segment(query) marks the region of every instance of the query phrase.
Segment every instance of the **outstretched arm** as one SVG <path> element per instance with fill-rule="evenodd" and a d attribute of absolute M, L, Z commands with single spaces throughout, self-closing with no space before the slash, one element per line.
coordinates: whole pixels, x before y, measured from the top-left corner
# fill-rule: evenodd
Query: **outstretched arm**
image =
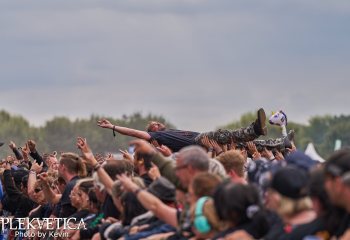
<path fill-rule="evenodd" d="M 138 130 L 125 127 L 118 126 L 111 123 L 106 119 L 102 119 L 98 121 L 98 126 L 102 127 L 103 128 L 108 128 L 113 130 L 121 134 L 138 138 L 142 139 L 147 140 L 147 141 L 151 139 L 151 137 L 149 133 L 145 131 Z"/>

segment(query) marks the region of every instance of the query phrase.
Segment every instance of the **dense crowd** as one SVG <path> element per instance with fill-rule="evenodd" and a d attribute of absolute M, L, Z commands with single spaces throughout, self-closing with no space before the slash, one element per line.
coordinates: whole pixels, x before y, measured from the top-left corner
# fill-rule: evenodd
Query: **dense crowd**
<path fill-rule="evenodd" d="M 293 131 L 286 132 L 287 120 L 283 112 L 270 118 L 270 123 L 281 126 L 281 138 L 276 139 L 258 140 L 260 136 L 267 135 L 265 111 L 259 108 L 256 120 L 248 126 L 233 130 L 220 130 L 203 133 L 172 129 L 159 122 L 150 122 L 145 131 L 115 125 L 103 118 L 96 124 L 102 128 L 111 129 L 114 134 L 118 133 L 138 138 L 129 144 L 135 148 L 133 153 L 120 149 L 123 159 L 118 159 L 112 154 L 93 154 L 86 138 L 79 137 L 76 142 L 78 153 L 66 152 L 41 153 L 40 148 L 34 140 L 25 140 L 24 147 L 17 147 L 13 141 L 7 145 L 14 152 L 1 161 L 0 171 L 1 179 L 0 190 L 1 206 L 0 239 L 182 239 L 346 239 L 350 239 L 350 147 L 335 151 L 324 164 L 314 160 L 295 148 Z"/>

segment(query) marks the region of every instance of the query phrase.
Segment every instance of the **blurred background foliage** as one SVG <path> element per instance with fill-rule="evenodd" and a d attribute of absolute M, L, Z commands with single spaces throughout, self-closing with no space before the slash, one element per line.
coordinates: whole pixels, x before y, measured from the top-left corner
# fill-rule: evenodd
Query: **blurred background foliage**
<path fill-rule="evenodd" d="M 114 138 L 111 130 L 103 129 L 97 126 L 97 120 L 105 117 L 109 119 L 113 124 L 141 130 L 145 130 L 147 123 L 152 120 L 163 122 L 170 128 L 177 128 L 165 119 L 165 117 L 150 114 L 144 115 L 138 112 L 130 115 L 123 115 L 120 119 L 116 119 L 104 116 L 93 115 L 88 119 L 77 119 L 73 121 L 66 117 L 58 116 L 46 122 L 44 126 L 40 127 L 33 127 L 27 120 L 21 116 L 10 114 L 3 109 L 0 113 L 0 142 L 4 142 L 6 145 L 0 148 L 0 157 L 3 158 L 12 152 L 7 146 L 11 140 L 15 142 L 18 147 L 23 146 L 27 140 L 32 139 L 37 142 L 37 148 L 40 153 L 48 153 L 53 151 L 62 152 L 71 151 L 76 152 L 75 140 L 79 136 L 86 137 L 93 151 L 97 153 L 116 152 L 120 149 L 127 149 L 128 143 L 132 138 L 118 134 Z M 317 151 L 322 157 L 326 158 L 331 154 L 334 149 L 335 140 L 338 139 L 342 141 L 342 146 L 346 146 L 350 144 L 350 116 L 342 115 L 336 116 L 325 115 L 327 116 L 315 116 L 310 118 L 308 124 L 301 124 L 288 120 L 287 130 L 295 129 L 295 143 L 300 150 L 304 150 L 309 142 L 313 142 Z M 239 120 L 235 120 L 224 126 L 220 126 L 215 129 L 236 129 L 248 125 L 256 119 L 256 112 L 249 112 L 242 115 Z M 268 135 L 264 138 L 276 138 L 281 136 L 281 131 L 279 127 L 267 124 L 268 130 Z"/>

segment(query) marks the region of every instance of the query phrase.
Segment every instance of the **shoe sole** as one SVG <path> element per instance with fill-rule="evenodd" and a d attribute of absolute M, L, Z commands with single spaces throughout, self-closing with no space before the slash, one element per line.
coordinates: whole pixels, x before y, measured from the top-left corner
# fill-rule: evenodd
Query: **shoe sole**
<path fill-rule="evenodd" d="M 265 112 L 263 108 L 260 108 L 258 111 L 258 120 L 261 127 L 262 135 L 266 136 L 267 134 L 266 120 L 266 116 Z"/>
<path fill-rule="evenodd" d="M 290 130 L 287 135 L 289 140 L 289 141 L 293 142 L 294 140 L 295 135 L 295 131 L 294 130 Z"/>

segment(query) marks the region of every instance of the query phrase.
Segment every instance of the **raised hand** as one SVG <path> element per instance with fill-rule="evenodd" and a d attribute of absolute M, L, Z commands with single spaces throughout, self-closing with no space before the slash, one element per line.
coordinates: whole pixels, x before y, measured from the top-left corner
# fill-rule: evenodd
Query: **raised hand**
<path fill-rule="evenodd" d="M 159 146 L 161 147 L 156 147 L 156 149 L 166 157 L 168 157 L 172 155 L 172 151 L 167 146 L 163 145 Z"/>
<path fill-rule="evenodd" d="M 81 137 L 78 137 L 77 140 L 77 146 L 81 151 L 83 156 L 83 160 L 87 165 L 94 166 L 98 163 L 93 154 L 88 144 L 86 139 Z"/>
<path fill-rule="evenodd" d="M 15 143 L 12 141 L 11 140 L 9 146 L 11 149 L 15 149 L 16 147 Z"/>
<path fill-rule="evenodd" d="M 155 150 L 147 141 L 143 140 L 134 140 L 130 142 L 129 145 L 134 145 L 135 147 L 135 152 L 137 152 L 143 154 L 153 154 L 157 152 Z"/>
<path fill-rule="evenodd" d="M 284 156 L 283 155 L 280 151 L 276 151 L 275 154 L 275 159 L 279 161 L 284 160 Z"/>
<path fill-rule="evenodd" d="M 111 123 L 111 122 L 106 119 L 102 119 L 98 121 L 97 124 L 99 126 L 103 128 L 107 128 L 112 129 L 114 125 L 112 124 Z"/>
<path fill-rule="evenodd" d="M 222 147 L 214 140 L 209 140 L 209 141 L 217 155 L 221 154 L 223 151 Z"/>
<path fill-rule="evenodd" d="M 119 152 L 122 153 L 124 159 L 128 160 L 132 162 L 134 161 L 132 160 L 134 160 L 132 155 L 126 150 L 123 150 L 119 149 Z"/>
<path fill-rule="evenodd" d="M 258 151 L 255 144 L 251 141 L 249 142 L 247 142 L 247 144 L 248 152 L 252 155 L 256 154 L 257 152 L 258 154 Z"/>
<path fill-rule="evenodd" d="M 46 172 L 44 172 L 38 175 L 37 176 L 42 182 L 48 185 L 48 173 Z"/>
<path fill-rule="evenodd" d="M 154 180 L 158 179 L 161 175 L 158 167 L 152 163 L 152 166 L 148 172 L 149 177 L 154 181 Z"/>
<path fill-rule="evenodd" d="M 27 144 L 29 148 L 30 152 L 35 153 L 36 151 L 36 142 L 33 140 L 28 140 Z"/>
<path fill-rule="evenodd" d="M 269 150 L 265 147 L 262 152 L 261 155 L 265 158 L 269 160 L 273 160 L 275 158 L 272 152 L 272 151 Z"/>
<path fill-rule="evenodd" d="M 29 159 L 29 155 L 30 151 L 28 145 L 28 143 L 26 143 L 24 147 L 20 147 L 19 149 L 20 149 L 24 159 L 27 160 Z"/>
<path fill-rule="evenodd" d="M 208 136 L 204 136 L 201 140 L 202 145 L 206 147 L 208 151 L 210 148 L 214 148 L 213 147 L 210 143 Z"/>
<path fill-rule="evenodd" d="M 150 143 L 155 147 L 158 148 L 156 147 L 160 147 L 159 143 L 156 141 L 158 140 L 152 139 Z"/>
<path fill-rule="evenodd" d="M 32 164 L 31 168 L 29 169 L 37 173 L 38 175 L 42 170 L 43 166 L 43 162 L 41 162 L 40 166 L 35 160 Z"/>
<path fill-rule="evenodd" d="M 124 174 L 120 175 L 117 175 L 118 181 L 119 179 L 122 184 L 123 188 L 127 191 L 131 192 L 135 192 L 138 188 L 139 190 L 139 186 L 134 183 L 131 179 Z"/>
<path fill-rule="evenodd" d="M 292 148 L 287 148 L 287 149 L 289 153 L 293 153 L 293 152 L 297 151 L 297 149 L 293 141 L 291 143 Z"/>

